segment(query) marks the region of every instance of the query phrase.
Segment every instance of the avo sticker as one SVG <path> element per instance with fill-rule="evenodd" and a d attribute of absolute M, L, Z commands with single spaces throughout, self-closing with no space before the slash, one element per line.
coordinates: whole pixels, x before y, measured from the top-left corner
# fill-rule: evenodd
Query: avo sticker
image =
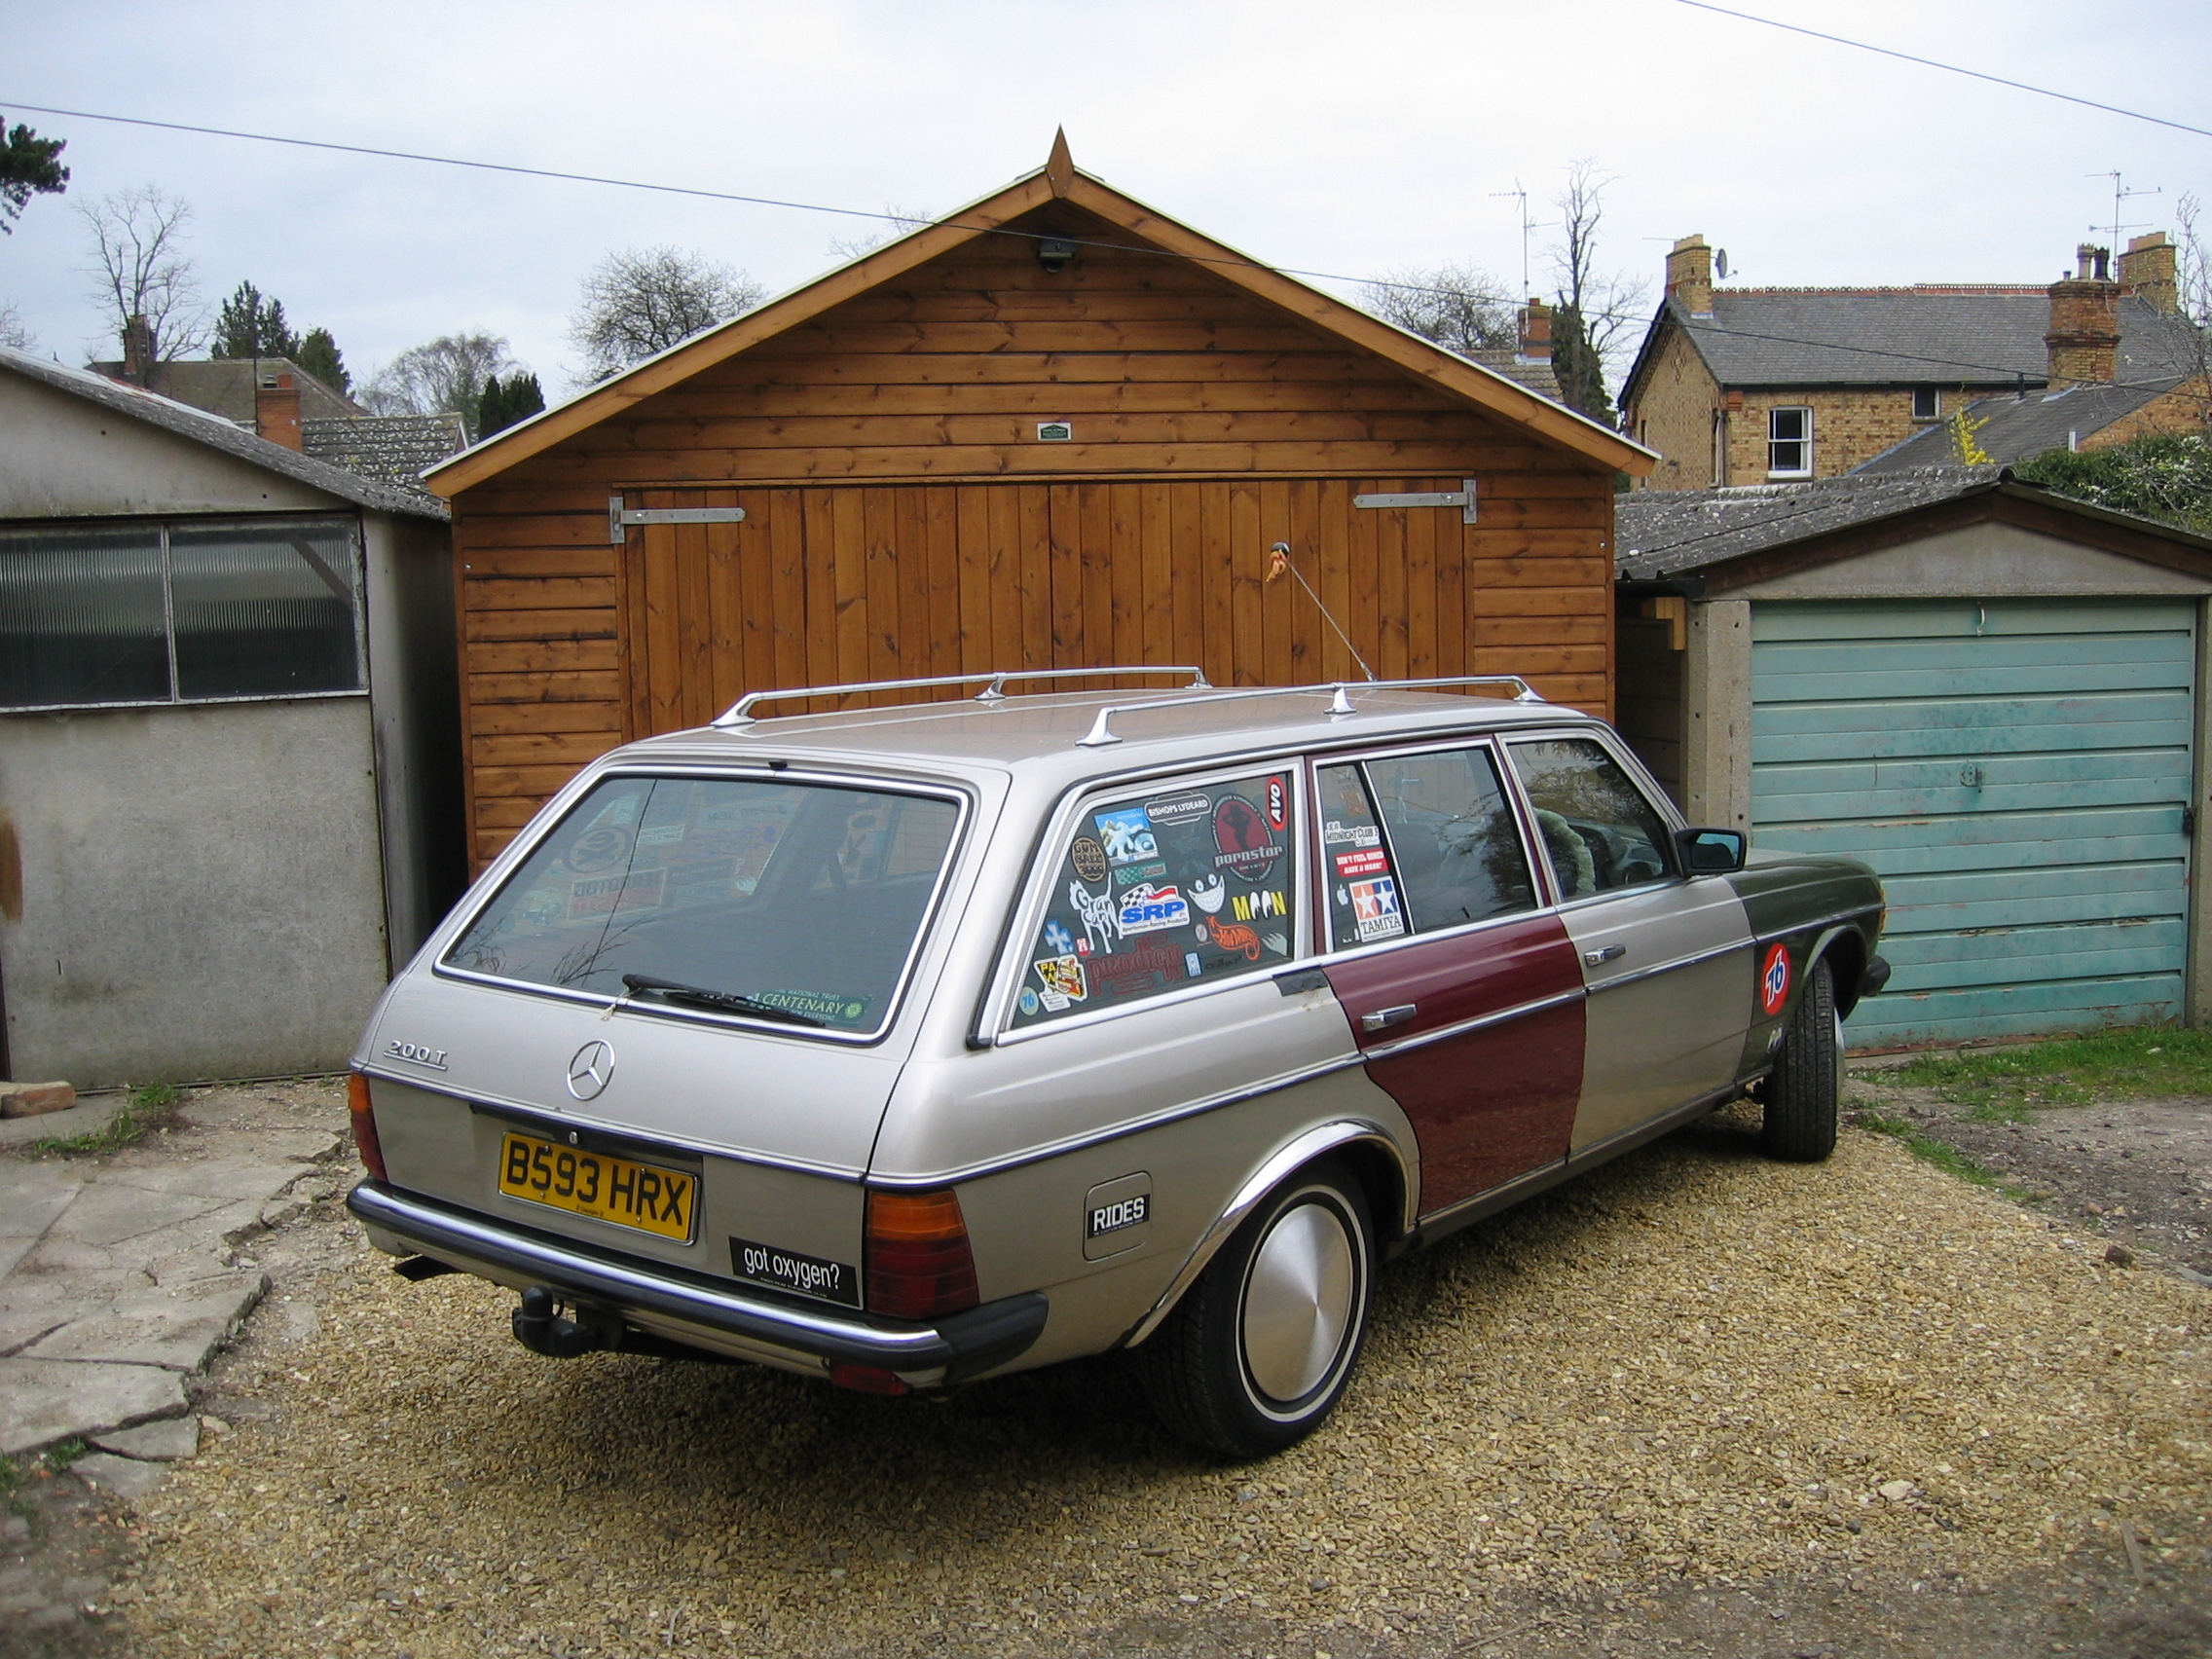
<path fill-rule="evenodd" d="M 1763 1013 L 1769 1016 L 1777 1015 L 1786 1004 L 1791 981 L 1790 963 L 1786 943 L 1779 941 L 1771 946 L 1765 957 L 1760 971 L 1759 991 Z"/>
<path fill-rule="evenodd" d="M 1106 879 L 1108 868 L 1106 854 L 1098 841 L 1088 835 L 1075 839 L 1070 851 L 1071 864 L 1077 875 L 1088 883 Z"/>

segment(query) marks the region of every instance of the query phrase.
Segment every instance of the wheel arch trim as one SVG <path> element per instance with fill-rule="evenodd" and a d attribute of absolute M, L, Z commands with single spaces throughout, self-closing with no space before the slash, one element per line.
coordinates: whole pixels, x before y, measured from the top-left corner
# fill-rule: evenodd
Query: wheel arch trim
<path fill-rule="evenodd" d="M 1281 1145 L 1251 1171 L 1154 1304 L 1119 1346 L 1132 1348 L 1151 1335 L 1161 1323 L 1230 1237 L 1270 1194 L 1301 1168 L 1329 1154 L 1357 1146 L 1375 1146 L 1386 1156 L 1397 1176 L 1400 1209 L 1395 1231 L 1401 1235 L 1413 1229 L 1419 1187 L 1403 1148 L 1382 1125 L 1372 1121 L 1346 1119 L 1311 1126 Z"/>

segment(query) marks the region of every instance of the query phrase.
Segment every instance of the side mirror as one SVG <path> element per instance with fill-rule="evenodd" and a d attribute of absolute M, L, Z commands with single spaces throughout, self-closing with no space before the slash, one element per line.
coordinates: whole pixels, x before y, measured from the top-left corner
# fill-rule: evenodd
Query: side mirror
<path fill-rule="evenodd" d="M 1689 876 L 1730 872 L 1743 868 L 1748 853 L 1748 838 L 1743 832 L 1721 829 L 1691 829 L 1677 831 L 1675 838 L 1682 869 Z"/>

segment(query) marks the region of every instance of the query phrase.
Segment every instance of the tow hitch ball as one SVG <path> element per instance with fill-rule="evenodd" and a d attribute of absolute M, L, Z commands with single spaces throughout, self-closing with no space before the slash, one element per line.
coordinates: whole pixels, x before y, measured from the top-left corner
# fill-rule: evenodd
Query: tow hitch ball
<path fill-rule="evenodd" d="M 581 1322 L 559 1315 L 554 1290 L 540 1284 L 524 1290 L 520 1306 L 511 1318 L 515 1338 L 527 1347 L 546 1357 L 569 1358 L 615 1347 L 614 1334 L 598 1327 L 594 1322 Z"/>

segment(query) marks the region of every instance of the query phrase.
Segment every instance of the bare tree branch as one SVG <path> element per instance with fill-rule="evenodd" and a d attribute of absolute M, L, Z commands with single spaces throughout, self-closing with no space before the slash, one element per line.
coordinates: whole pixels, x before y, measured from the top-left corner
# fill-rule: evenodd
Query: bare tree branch
<path fill-rule="evenodd" d="M 134 315 L 147 318 L 149 360 L 158 363 L 175 360 L 198 349 L 205 339 L 205 312 L 200 303 L 194 263 L 181 251 L 192 214 L 188 203 L 147 184 L 73 204 L 93 237 L 92 262 L 82 269 L 94 279 L 93 298 L 113 319 L 118 340 L 126 334 Z"/>
<path fill-rule="evenodd" d="M 1375 315 L 1458 354 L 1468 355 L 1477 350 L 1514 348 L 1518 343 L 1520 298 L 1501 279 L 1473 264 L 1446 264 L 1431 270 L 1399 270 L 1388 273 L 1383 280 L 1361 285 L 1359 303 Z"/>
<path fill-rule="evenodd" d="M 0 301 L 0 346 L 23 351 L 34 351 L 37 348 L 37 343 L 24 322 L 18 307 L 11 302 Z"/>
<path fill-rule="evenodd" d="M 401 352 L 368 379 L 354 395 L 372 414 L 459 414 L 473 440 L 486 380 L 512 367 L 507 340 L 477 332 L 443 336 Z"/>
<path fill-rule="evenodd" d="M 1609 413 L 1604 387 L 1607 378 L 1619 379 L 1639 338 L 1641 314 L 1649 295 L 1648 278 L 1598 270 L 1598 240 L 1604 217 L 1604 195 L 1617 176 L 1601 170 L 1593 158 L 1571 162 L 1564 188 L 1552 201 L 1562 213 L 1562 238 L 1551 249 L 1563 315 L 1555 321 L 1555 366 L 1568 403 L 1600 420 Z M 1582 367 L 1577 353 L 1585 348 L 1591 356 L 1588 368 Z M 1579 385 L 1568 386 L 1570 373 Z"/>
<path fill-rule="evenodd" d="M 845 261 L 855 260 L 889 242 L 935 222 L 937 216 L 929 211 L 908 209 L 887 203 L 883 213 L 889 223 L 873 234 L 830 239 L 829 245 L 831 254 Z"/>
<path fill-rule="evenodd" d="M 683 250 L 666 246 L 610 253 L 583 279 L 580 307 L 571 320 L 570 339 L 585 352 L 584 383 L 603 380 L 758 305 L 765 290 L 745 273 Z"/>

